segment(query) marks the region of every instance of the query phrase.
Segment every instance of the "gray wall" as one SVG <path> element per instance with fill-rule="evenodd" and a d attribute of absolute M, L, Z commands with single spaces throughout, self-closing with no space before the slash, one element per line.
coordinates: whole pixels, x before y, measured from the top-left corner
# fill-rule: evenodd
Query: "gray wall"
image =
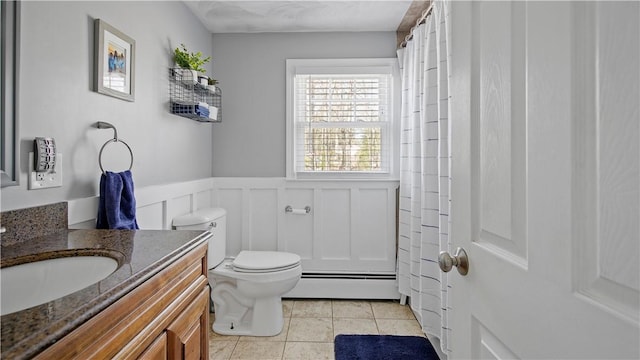
<path fill-rule="evenodd" d="M 9 210 L 97 195 L 100 173 L 97 160 L 100 147 L 113 136 L 112 130 L 98 130 L 91 126 L 98 121 L 109 121 L 117 127 L 119 136 L 131 146 L 135 155 L 133 173 L 136 187 L 198 179 L 211 176 L 212 126 L 168 114 L 168 66 L 173 65 L 171 50 L 183 42 L 190 50 L 211 54 L 211 35 L 182 2 L 76 1 L 22 1 L 20 97 L 20 171 L 20 186 L 3 188 L 1 192 L 1 211 Z M 135 102 L 127 102 L 92 91 L 93 67 L 93 22 L 94 18 L 100 18 L 136 40 Z M 28 153 L 32 148 L 32 139 L 38 136 L 55 137 L 59 152 L 63 153 L 63 187 L 28 191 L 27 186 Z M 115 144 L 105 148 L 105 156 L 113 168 L 106 170 L 119 171 L 128 166 L 128 154 Z"/>
<path fill-rule="evenodd" d="M 307 33 L 213 34 L 213 77 L 220 80 L 220 86 L 223 90 L 223 123 L 214 125 L 213 134 L 213 174 L 217 176 L 240 177 L 285 177 L 285 59 L 290 58 L 345 58 L 396 57 L 395 32 L 361 32 L 357 33 Z"/>

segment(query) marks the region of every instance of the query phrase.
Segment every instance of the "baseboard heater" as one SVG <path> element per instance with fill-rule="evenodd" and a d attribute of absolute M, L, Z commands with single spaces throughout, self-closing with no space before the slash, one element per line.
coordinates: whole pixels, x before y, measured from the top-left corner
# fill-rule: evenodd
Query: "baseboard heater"
<path fill-rule="evenodd" d="M 396 274 L 348 273 L 333 273 L 305 272 L 302 276 L 296 287 L 282 297 L 289 298 L 320 298 L 343 299 L 400 299 Z"/>
<path fill-rule="evenodd" d="M 396 274 L 365 274 L 339 273 L 303 273 L 301 278 L 326 279 L 367 279 L 390 280 L 396 280 Z"/>

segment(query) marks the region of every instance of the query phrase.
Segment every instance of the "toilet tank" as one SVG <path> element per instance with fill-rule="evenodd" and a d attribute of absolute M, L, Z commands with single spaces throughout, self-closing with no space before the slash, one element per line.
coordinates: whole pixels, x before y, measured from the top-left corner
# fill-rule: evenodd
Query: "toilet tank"
<path fill-rule="evenodd" d="M 174 230 L 206 230 L 212 233 L 212 237 L 209 239 L 208 248 L 208 256 L 207 263 L 210 270 L 219 264 L 224 260 L 226 251 L 226 210 L 222 208 L 204 208 L 196 211 L 192 213 L 179 216 L 173 219 L 172 225 Z"/>

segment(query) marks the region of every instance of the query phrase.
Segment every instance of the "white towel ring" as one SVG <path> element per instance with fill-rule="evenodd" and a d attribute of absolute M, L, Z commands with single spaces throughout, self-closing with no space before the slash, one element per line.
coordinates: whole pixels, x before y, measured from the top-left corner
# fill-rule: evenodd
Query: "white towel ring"
<path fill-rule="evenodd" d="M 105 173 L 102 163 L 102 155 L 103 151 L 108 144 L 120 142 L 126 146 L 130 154 L 131 159 L 130 163 L 129 170 L 131 170 L 133 165 L 134 160 L 134 156 L 131 147 L 127 143 L 120 139 L 118 139 L 117 132 L 116 128 L 112 124 L 105 122 L 97 122 L 96 127 L 100 129 L 105 129 L 109 128 L 113 129 L 114 133 L 114 138 L 109 140 L 103 144 L 100 150 L 99 155 L 99 166 L 102 172 Z"/>

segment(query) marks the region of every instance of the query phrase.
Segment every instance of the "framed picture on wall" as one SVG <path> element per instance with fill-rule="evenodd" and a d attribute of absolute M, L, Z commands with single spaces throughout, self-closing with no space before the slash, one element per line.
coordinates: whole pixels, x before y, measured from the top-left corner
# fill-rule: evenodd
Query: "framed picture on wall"
<path fill-rule="evenodd" d="M 100 19 L 95 19 L 94 24 L 95 33 L 94 38 L 95 49 L 94 56 L 94 89 L 99 93 L 122 99 L 128 101 L 134 101 L 135 87 L 134 88 L 135 80 L 135 40 Z"/>

